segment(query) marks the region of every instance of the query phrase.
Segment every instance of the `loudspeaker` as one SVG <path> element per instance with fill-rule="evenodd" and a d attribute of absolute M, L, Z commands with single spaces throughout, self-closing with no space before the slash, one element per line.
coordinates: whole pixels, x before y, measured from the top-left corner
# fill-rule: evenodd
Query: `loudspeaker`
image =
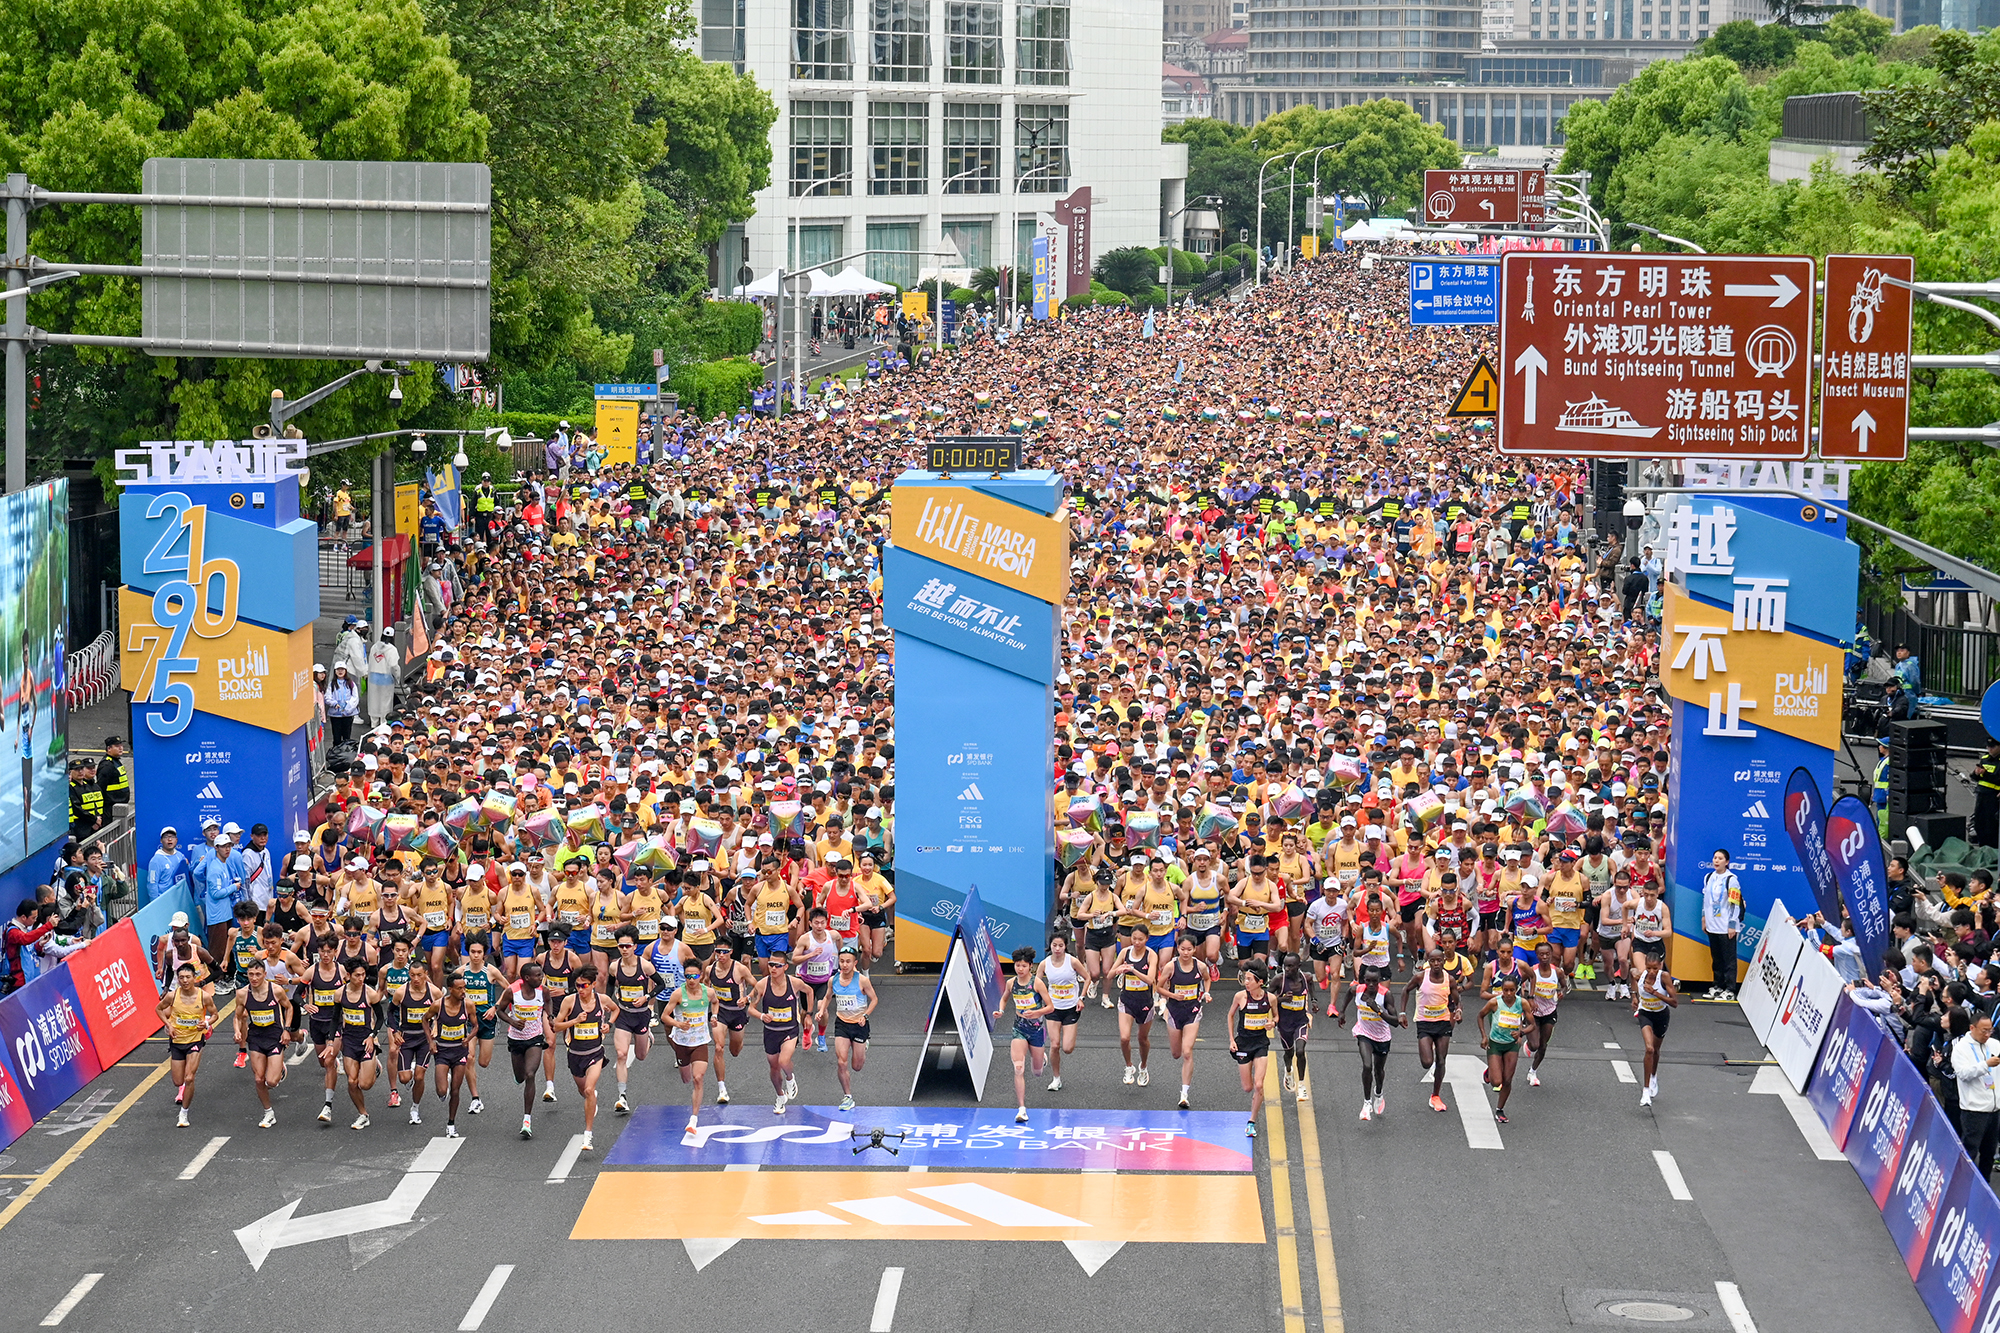
<path fill-rule="evenodd" d="M 1891 812 L 1890 829 L 1892 834 L 1900 836 L 1906 828 L 1914 826 L 1922 835 L 1927 845 L 1935 849 L 1951 838 L 1965 839 L 1967 835 L 1967 817 L 1938 813 L 1913 815 L 1899 822 Z"/>

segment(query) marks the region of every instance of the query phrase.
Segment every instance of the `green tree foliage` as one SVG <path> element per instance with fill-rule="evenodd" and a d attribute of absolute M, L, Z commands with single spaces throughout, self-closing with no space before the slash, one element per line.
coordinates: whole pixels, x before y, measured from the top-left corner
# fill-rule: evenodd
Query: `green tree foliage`
<path fill-rule="evenodd" d="M 1872 141 L 1862 159 L 1865 164 L 1882 170 L 1902 193 L 1913 196 L 1923 191 L 1947 150 L 1965 143 L 1976 128 L 2000 116 L 2000 34 L 1977 39 L 1959 30 L 1941 31 L 1932 42 L 1929 55 L 1936 77 L 1870 92 L 1864 100 L 1875 126 Z"/>
<path fill-rule="evenodd" d="M 1830 46 L 1836 56 L 1844 58 L 1860 54 L 1878 54 L 1892 37 L 1894 24 L 1890 20 L 1860 7 L 1848 6 L 1835 11 L 1821 30 L 1820 38 Z"/>
<path fill-rule="evenodd" d="M 1160 264 L 1151 250 L 1141 247 L 1126 247 L 1112 250 L 1099 257 L 1093 275 L 1108 288 L 1117 291 L 1128 291 L 1152 286 Z"/>
<path fill-rule="evenodd" d="M 1798 33 L 1792 28 L 1777 24 L 1759 24 L 1752 20 L 1737 20 L 1718 26 L 1702 44 L 1702 55 L 1725 57 L 1745 69 L 1776 67 L 1792 58 L 1800 40 Z"/>
<path fill-rule="evenodd" d="M 1162 135 L 1165 142 L 1186 143 L 1189 147 L 1189 164 L 1186 191 L 1189 197 L 1213 196 L 1223 200 L 1218 209 L 1227 235 L 1249 230 L 1255 226 L 1258 170 L 1263 157 L 1247 141 L 1246 129 L 1203 117 L 1165 128 Z"/>

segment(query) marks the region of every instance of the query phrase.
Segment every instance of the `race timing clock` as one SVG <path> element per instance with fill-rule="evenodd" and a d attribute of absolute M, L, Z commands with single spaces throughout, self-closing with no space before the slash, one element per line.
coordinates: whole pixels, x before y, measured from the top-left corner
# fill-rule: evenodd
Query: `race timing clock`
<path fill-rule="evenodd" d="M 964 471 L 993 472 L 1009 472 L 1021 470 L 1019 438 L 1002 437 L 947 437 L 930 441 L 927 445 L 927 469 L 934 472 L 947 473 Z"/>

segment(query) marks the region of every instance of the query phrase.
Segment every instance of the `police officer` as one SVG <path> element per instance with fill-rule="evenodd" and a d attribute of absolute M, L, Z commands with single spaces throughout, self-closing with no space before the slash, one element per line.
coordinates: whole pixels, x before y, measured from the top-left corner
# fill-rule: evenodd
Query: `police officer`
<path fill-rule="evenodd" d="M 1873 772 L 1873 804 L 1878 814 L 1878 824 L 1889 804 L 1890 784 L 1889 778 L 1890 762 L 1890 741 L 1885 737 L 1878 740 L 1878 760 Z"/>
<path fill-rule="evenodd" d="M 1972 819 L 1972 843 L 1979 846 L 2000 846 L 2000 739 L 1989 739 L 1984 756 L 1976 764 L 1973 773 L 1975 801 Z"/>
<path fill-rule="evenodd" d="M 490 472 L 484 472 L 475 493 L 475 521 L 479 527 L 481 540 L 491 540 L 491 528 L 496 520 L 497 499 Z"/>
<path fill-rule="evenodd" d="M 105 754 L 98 764 L 96 773 L 97 783 L 103 794 L 104 803 L 108 813 L 114 813 L 117 807 L 130 804 L 132 799 L 131 779 L 123 761 L 124 750 L 122 738 L 116 735 L 105 738 Z"/>
<path fill-rule="evenodd" d="M 88 836 L 103 825 L 105 812 L 105 795 L 97 783 L 92 766 L 87 759 L 74 759 L 70 766 L 70 810 L 72 835 L 81 838 Z"/>

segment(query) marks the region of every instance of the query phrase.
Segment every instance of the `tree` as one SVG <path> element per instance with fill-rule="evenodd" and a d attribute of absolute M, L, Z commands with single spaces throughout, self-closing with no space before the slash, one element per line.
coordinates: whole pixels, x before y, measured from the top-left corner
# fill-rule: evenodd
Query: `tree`
<path fill-rule="evenodd" d="M 1746 69 L 1775 67 L 1791 59 L 1800 37 L 1793 28 L 1777 24 L 1761 25 L 1751 20 L 1737 20 L 1718 26 L 1702 45 L 1703 55 L 1723 57 Z"/>
<path fill-rule="evenodd" d="M 1834 6 L 1814 0 L 1765 0 L 1766 7 L 1772 16 L 1774 24 L 1793 29 L 1815 29 Z"/>
<path fill-rule="evenodd" d="M 1561 165 L 1564 172 L 1590 171 L 1592 195 L 1600 208 L 1615 211 L 1623 189 L 1622 167 L 1628 155 L 1636 156 L 1668 136 L 1698 131 L 1718 115 L 1730 86 L 1745 83 L 1735 62 L 1715 55 L 1673 62 L 1655 62 L 1616 91 L 1606 102 L 1578 102 L 1563 120 L 1567 143 Z"/>
<path fill-rule="evenodd" d="M 1890 20 L 1860 7 L 1848 6 L 1835 11 L 1824 26 L 1820 36 L 1833 50 L 1835 54 L 1844 58 L 1860 54 L 1878 54 L 1890 39 L 1895 25 Z"/>
<path fill-rule="evenodd" d="M 1977 40 L 1962 31 L 1944 30 L 1935 37 L 1930 50 L 1936 78 L 1870 92 L 1863 99 L 1874 126 L 1873 138 L 1860 159 L 1863 165 L 1881 169 L 1905 197 L 1923 192 L 1946 152 L 1966 142 L 1977 127 L 2000 116 L 2000 35 Z"/>
<path fill-rule="evenodd" d="M 1094 268 L 1094 276 L 1107 288 L 1122 292 L 1141 290 L 1153 285 L 1161 262 L 1150 249 L 1139 247 L 1125 247 L 1110 251 L 1100 257 Z"/>

